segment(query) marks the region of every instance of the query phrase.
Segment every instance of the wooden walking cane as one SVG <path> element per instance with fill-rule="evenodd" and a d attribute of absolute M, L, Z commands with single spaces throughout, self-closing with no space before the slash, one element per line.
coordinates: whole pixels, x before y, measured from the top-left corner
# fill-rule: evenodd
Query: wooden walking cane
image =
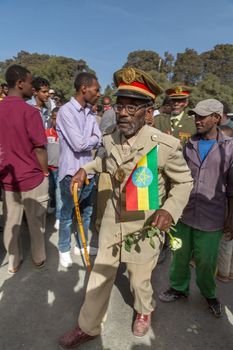
<path fill-rule="evenodd" d="M 75 208 L 76 216 L 79 227 L 80 234 L 82 243 L 84 250 L 85 258 L 87 266 L 87 270 L 90 272 L 91 271 L 91 267 L 90 263 L 89 256 L 87 248 L 86 240 L 83 227 L 81 215 L 78 200 L 78 183 L 76 183 L 74 184 L 73 193 L 73 197 Z"/>

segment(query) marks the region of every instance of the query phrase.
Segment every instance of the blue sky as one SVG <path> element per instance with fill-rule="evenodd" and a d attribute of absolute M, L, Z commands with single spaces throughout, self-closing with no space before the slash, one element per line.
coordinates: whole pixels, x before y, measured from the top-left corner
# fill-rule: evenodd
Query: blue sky
<path fill-rule="evenodd" d="M 101 84 L 103 88 L 112 81 L 112 74 L 126 62 L 128 53 L 140 49 L 153 50 L 162 55 L 166 51 L 173 53 L 182 52 L 187 48 L 195 48 L 199 53 L 213 48 L 217 44 L 226 43 L 233 44 L 233 0 L 178 0 L 174 1 L 138 0 L 40 0 L 36 1 L 22 0 L 0 0 L 1 17 L 0 60 L 4 60 L 15 55 L 21 50 L 30 52 L 45 53 L 53 55 L 61 55 L 76 59 L 84 59 L 91 68 L 95 70 Z"/>

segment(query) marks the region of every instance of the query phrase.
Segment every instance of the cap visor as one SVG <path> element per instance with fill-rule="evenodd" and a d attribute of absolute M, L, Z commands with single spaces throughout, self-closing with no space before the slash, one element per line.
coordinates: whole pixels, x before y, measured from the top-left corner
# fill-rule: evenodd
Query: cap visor
<path fill-rule="evenodd" d="M 189 98 L 189 95 L 181 95 L 183 96 L 180 95 L 178 96 L 169 96 L 169 99 L 185 99 Z"/>
<path fill-rule="evenodd" d="M 202 108 L 195 108 L 188 111 L 189 116 L 190 115 L 195 114 L 205 117 L 203 116 L 207 116 L 211 114 L 211 112 L 206 110 Z"/>

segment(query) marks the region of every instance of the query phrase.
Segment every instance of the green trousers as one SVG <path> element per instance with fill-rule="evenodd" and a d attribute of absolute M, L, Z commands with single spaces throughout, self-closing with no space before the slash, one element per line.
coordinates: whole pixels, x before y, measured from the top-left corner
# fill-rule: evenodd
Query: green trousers
<path fill-rule="evenodd" d="M 215 276 L 217 265 L 218 252 L 219 246 L 223 233 L 221 230 L 217 231 L 203 231 L 195 229 L 179 221 L 176 226 L 177 231 L 175 236 L 181 238 L 183 243 L 182 248 L 175 250 L 170 268 L 170 283 L 171 287 L 188 295 L 189 293 L 189 288 L 191 273 L 189 264 L 192 257 L 194 257 L 196 268 L 196 282 L 202 294 L 205 298 L 216 298 L 216 289 Z"/>

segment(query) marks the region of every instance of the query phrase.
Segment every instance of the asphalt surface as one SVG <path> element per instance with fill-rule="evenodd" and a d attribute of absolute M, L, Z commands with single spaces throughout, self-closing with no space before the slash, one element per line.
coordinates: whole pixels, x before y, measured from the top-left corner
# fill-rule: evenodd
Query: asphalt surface
<path fill-rule="evenodd" d="M 72 268 L 66 269 L 59 266 L 57 246 L 57 231 L 53 228 L 54 220 L 53 215 L 49 215 L 47 222 L 46 238 L 47 246 L 47 257 L 46 266 L 39 270 L 34 268 L 30 254 L 30 241 L 26 221 L 22 225 L 22 233 L 24 253 L 24 261 L 19 271 L 13 276 L 7 273 L 7 260 L 2 240 L 2 231 L 0 234 L 0 350 L 53 350 L 58 349 L 57 338 L 75 325 L 80 307 L 84 298 L 88 274 L 81 258 L 73 255 L 74 264 Z M 168 271 L 170 256 L 168 256 L 163 264 L 157 266 L 154 271 L 152 280 L 157 306 L 153 315 L 152 326 L 148 334 L 142 339 L 135 338 L 131 332 L 133 315 L 133 299 L 129 289 L 129 284 L 124 265 L 121 265 L 111 296 L 107 320 L 104 326 L 102 335 L 94 340 L 79 347 L 80 350 L 142 350 L 146 349 L 169 350 L 206 350 L 233 349 L 233 281 L 226 284 L 218 282 L 218 295 L 224 306 L 224 317 L 217 320 L 209 311 L 195 284 L 195 270 L 192 268 L 192 275 L 191 292 L 189 298 L 171 303 L 161 303 L 158 298 L 158 293 L 168 288 Z M 93 239 L 96 243 L 97 236 L 93 232 Z"/>

